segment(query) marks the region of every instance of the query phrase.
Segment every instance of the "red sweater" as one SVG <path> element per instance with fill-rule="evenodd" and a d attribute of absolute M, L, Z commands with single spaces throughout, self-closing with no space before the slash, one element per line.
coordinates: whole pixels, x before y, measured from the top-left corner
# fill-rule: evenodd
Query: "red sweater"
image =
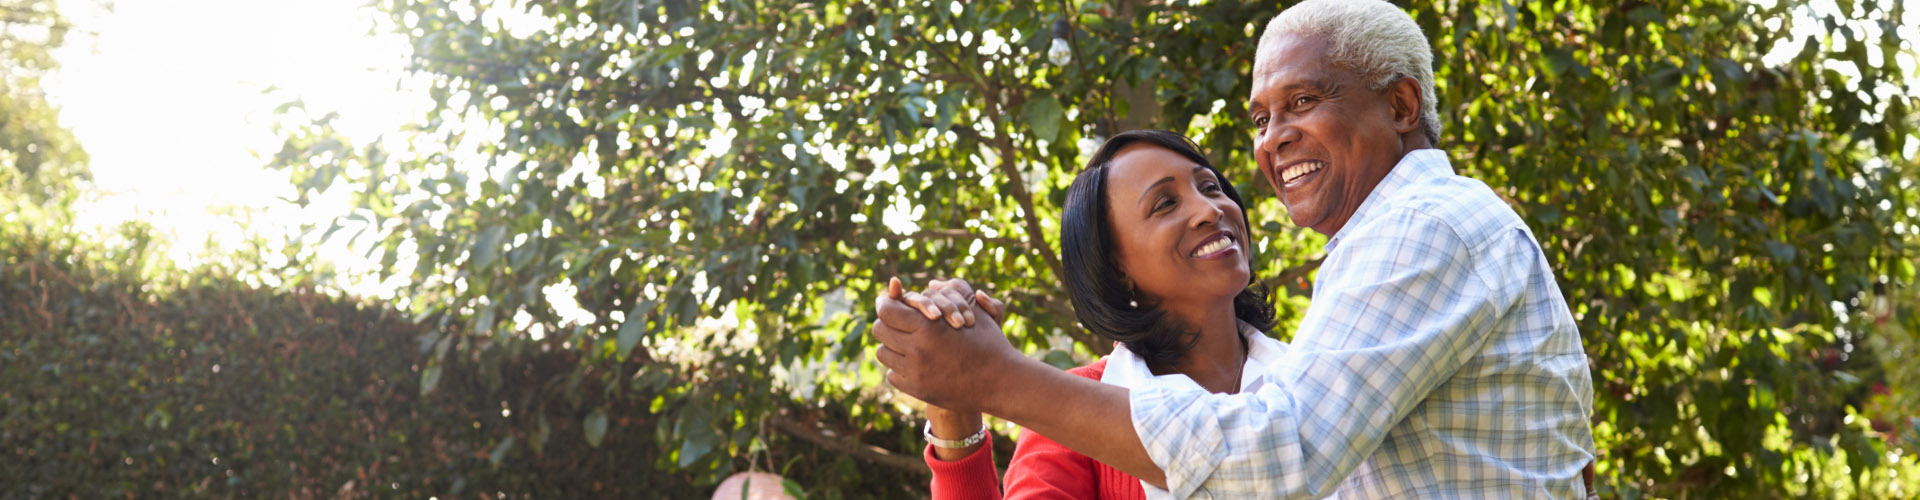
<path fill-rule="evenodd" d="M 1138 479 L 1063 446 L 1030 430 L 1022 429 L 1015 452 L 1006 472 L 1005 499 L 1072 499 L 1145 500 L 1144 492 Z M 987 440 L 979 450 L 959 460 L 950 462 L 937 459 L 930 444 L 924 451 L 924 459 L 933 472 L 931 487 L 933 500 L 998 500 L 1003 498 L 992 457 L 992 443 L 990 432 Z M 1073 369 L 1069 373 L 1096 380 L 1101 378 L 1107 361 L 1103 358 L 1091 364 Z"/>

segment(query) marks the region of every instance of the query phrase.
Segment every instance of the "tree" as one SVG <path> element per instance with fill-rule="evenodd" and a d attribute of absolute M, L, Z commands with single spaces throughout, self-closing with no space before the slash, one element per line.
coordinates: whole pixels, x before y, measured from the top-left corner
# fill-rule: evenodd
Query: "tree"
<path fill-rule="evenodd" d="M 607 434 L 650 433 L 665 452 L 655 468 L 696 472 L 704 484 L 731 470 L 800 459 L 782 452 L 795 438 L 842 452 L 834 466 L 803 465 L 795 475 L 815 494 L 913 495 L 881 480 L 918 470 L 912 410 L 883 387 L 863 329 L 883 279 L 962 276 L 1009 300 L 1015 344 L 1061 367 L 1084 362 L 1110 348 L 1077 328 L 1058 280 L 1057 219 L 1066 183 L 1101 138 L 1129 128 L 1166 128 L 1192 135 L 1252 198 L 1260 277 L 1277 292 L 1284 333 L 1302 313 L 1323 238 L 1292 225 L 1253 168 L 1245 106 L 1255 35 L 1280 6 L 1128 1 L 999 6 L 944 2 L 754 2 L 381 0 L 394 29 L 414 37 L 413 71 L 428 79 L 437 108 L 400 137 L 403 150 L 342 142 L 325 119 L 289 125 L 287 147 L 272 159 L 308 195 L 351 188 L 358 208 L 327 234 L 372 239 L 389 273 L 409 278 L 401 303 L 428 324 L 437 362 L 422 373 L 430 390 L 448 359 L 502 352 L 581 351 L 580 363 L 538 401 L 514 402 L 513 436 L 598 443 Z M 1488 181 L 1527 218 L 1558 274 L 1593 358 L 1603 491 L 1662 497 L 1897 495 L 1916 486 L 1878 470 L 1915 470 L 1912 455 L 1890 455 L 1878 433 L 1852 418 L 1884 368 L 1864 339 L 1909 335 L 1920 323 L 1914 305 L 1916 90 L 1896 62 L 1914 57 L 1897 32 L 1914 15 L 1899 1 L 1846 1 L 1833 13 L 1797 1 L 1533 2 L 1405 1 L 1434 44 L 1446 149 L 1465 174 Z M 612 428 L 591 400 L 648 397 L 655 429 Z M 536 433 L 541 409 L 585 408 L 584 436 Z M 1047 56 L 1055 20 L 1066 21 L 1068 58 L 1056 63 Z M 600 381 L 602 395 L 575 390 L 579 379 Z"/>
<path fill-rule="evenodd" d="M 0 74 L 0 189 L 9 195 L 1 202 L 8 213 L 45 206 L 66 207 L 76 192 L 75 183 L 87 179 L 86 156 L 69 130 L 59 124 L 57 110 L 47 102 L 40 85 L 41 78 L 58 66 L 51 53 L 64 44 L 72 28 L 58 12 L 52 0 L 0 0 L 0 62 L 5 68 Z"/>

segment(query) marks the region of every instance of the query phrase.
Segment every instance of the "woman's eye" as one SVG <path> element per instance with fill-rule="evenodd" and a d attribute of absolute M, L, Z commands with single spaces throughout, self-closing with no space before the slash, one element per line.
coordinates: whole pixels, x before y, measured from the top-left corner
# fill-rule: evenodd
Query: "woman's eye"
<path fill-rule="evenodd" d="M 1173 206 L 1174 202 L 1172 198 L 1164 198 L 1160 203 L 1156 204 L 1153 211 L 1157 212 Z"/>
<path fill-rule="evenodd" d="M 1201 188 L 1201 190 L 1206 193 L 1212 193 L 1221 191 L 1221 187 L 1218 183 L 1205 183 Z"/>

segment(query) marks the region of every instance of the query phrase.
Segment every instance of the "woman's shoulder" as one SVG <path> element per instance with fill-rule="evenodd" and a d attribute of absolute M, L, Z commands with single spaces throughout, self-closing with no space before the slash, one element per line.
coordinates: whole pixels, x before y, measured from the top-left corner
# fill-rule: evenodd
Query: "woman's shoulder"
<path fill-rule="evenodd" d="M 1068 373 L 1095 380 L 1101 380 L 1108 361 L 1108 357 L 1102 357 L 1094 362 L 1067 370 Z"/>

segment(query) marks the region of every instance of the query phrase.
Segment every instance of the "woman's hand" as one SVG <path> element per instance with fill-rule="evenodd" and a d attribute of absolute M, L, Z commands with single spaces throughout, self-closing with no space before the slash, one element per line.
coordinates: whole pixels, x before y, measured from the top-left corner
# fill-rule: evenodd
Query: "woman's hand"
<path fill-rule="evenodd" d="M 932 280 L 923 292 L 902 292 L 897 277 L 890 282 L 889 293 L 894 297 L 921 311 L 930 320 L 943 320 L 955 328 L 973 326 L 977 320 L 971 306 L 977 304 L 997 324 L 1004 323 L 1005 308 L 1004 303 L 989 296 L 984 292 L 973 289 L 962 279 Z"/>
<path fill-rule="evenodd" d="M 925 292 L 905 292 L 897 277 L 889 282 L 888 293 L 890 297 L 900 300 L 921 311 L 930 320 L 944 320 L 956 328 L 973 325 L 975 320 L 969 299 L 978 304 L 996 324 L 1004 321 L 1004 304 L 980 291 L 974 291 L 963 279 L 935 280 L 929 284 Z M 930 404 L 924 408 L 934 436 L 941 439 L 962 440 L 974 435 L 984 428 L 983 415 L 977 412 L 958 412 Z M 935 457 L 944 461 L 956 461 L 969 456 L 984 446 L 984 442 L 958 449 L 933 446 Z"/>

